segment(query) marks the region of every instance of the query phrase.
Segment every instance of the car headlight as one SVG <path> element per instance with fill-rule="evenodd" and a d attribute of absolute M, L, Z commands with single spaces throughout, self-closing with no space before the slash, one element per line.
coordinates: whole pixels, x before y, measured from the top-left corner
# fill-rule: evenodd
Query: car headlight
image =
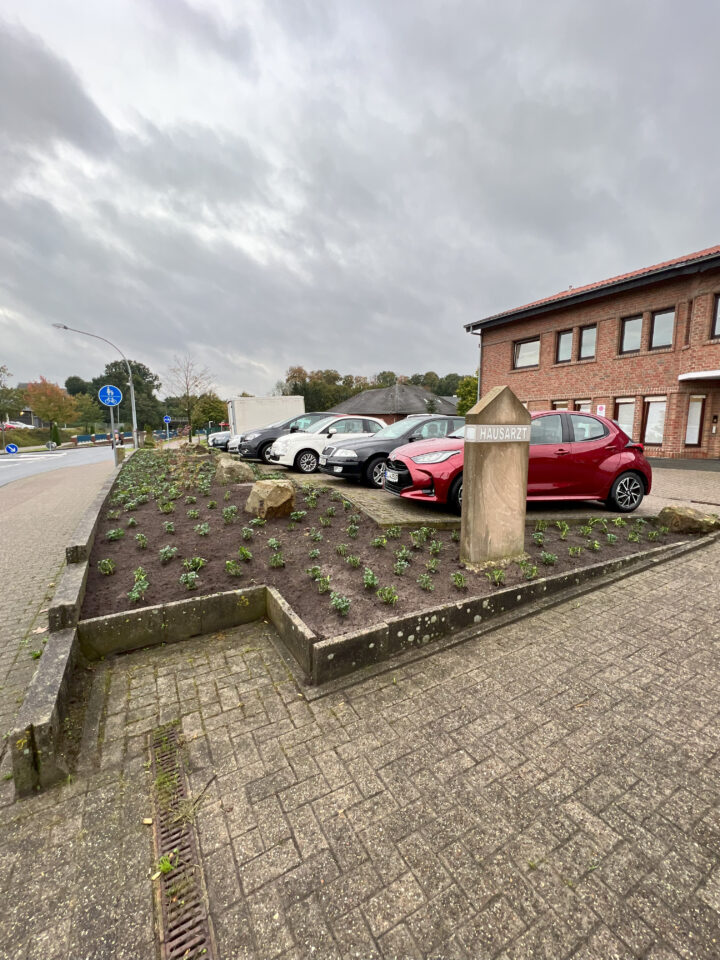
<path fill-rule="evenodd" d="M 355 450 L 349 449 L 344 449 L 342 448 L 335 451 L 334 456 L 341 459 L 357 459 L 357 454 Z"/>
<path fill-rule="evenodd" d="M 249 441 L 254 439 L 260 435 L 260 431 L 256 431 L 247 434 L 243 436 L 243 440 L 245 441 Z"/>
<path fill-rule="evenodd" d="M 414 463 L 421 464 L 439 463 L 445 461 L 452 457 L 457 455 L 460 451 L 435 451 L 433 452 L 425 453 L 411 458 Z"/>

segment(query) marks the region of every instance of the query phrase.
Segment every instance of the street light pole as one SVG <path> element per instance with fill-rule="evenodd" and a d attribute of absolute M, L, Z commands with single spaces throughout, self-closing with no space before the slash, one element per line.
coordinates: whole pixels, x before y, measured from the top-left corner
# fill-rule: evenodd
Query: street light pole
<path fill-rule="evenodd" d="M 134 388 L 131 368 L 127 359 L 118 346 L 106 338 L 59 323 L 52 323 L 53 327 L 77 333 L 101 340 L 109 345 L 119 353 L 126 365 L 129 381 L 133 429 L 133 443 L 134 449 L 138 449 L 138 432 Z"/>

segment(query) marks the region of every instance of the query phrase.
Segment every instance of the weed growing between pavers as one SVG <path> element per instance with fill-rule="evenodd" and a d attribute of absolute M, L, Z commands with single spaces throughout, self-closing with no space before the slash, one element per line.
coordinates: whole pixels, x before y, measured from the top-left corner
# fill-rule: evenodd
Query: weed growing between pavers
<path fill-rule="evenodd" d="M 486 596 L 502 588 L 684 539 L 636 518 L 592 518 L 583 522 L 539 518 L 526 536 L 527 559 L 519 563 L 496 563 L 487 573 L 467 570 L 460 564 L 458 532 L 394 526 L 384 530 L 335 489 L 305 485 L 297 491 L 295 509 L 289 517 L 266 520 L 243 513 L 251 485 L 218 486 L 214 480 L 216 457 L 171 451 L 142 451 L 135 454 L 121 470 L 102 516 L 91 560 L 83 618 L 186 598 L 189 591 L 207 594 L 263 584 L 274 586 L 316 635 L 323 637 L 367 627 L 386 619 L 389 605 L 395 615 L 404 615 L 467 597 Z M 123 536 L 130 513 L 135 521 L 137 535 Z M 136 568 L 144 573 L 134 582 Z M 115 574 L 106 575 L 112 562 Z"/>

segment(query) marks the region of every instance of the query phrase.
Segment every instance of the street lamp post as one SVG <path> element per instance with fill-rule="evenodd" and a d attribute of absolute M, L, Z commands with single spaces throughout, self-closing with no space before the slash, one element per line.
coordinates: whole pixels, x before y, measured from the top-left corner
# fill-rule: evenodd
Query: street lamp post
<path fill-rule="evenodd" d="M 130 394 L 133 428 L 133 443 L 134 449 L 138 449 L 138 432 L 134 388 L 131 368 L 127 359 L 120 349 L 116 345 L 106 338 L 59 323 L 53 323 L 52 326 L 56 328 L 85 335 L 102 341 L 108 344 L 112 347 L 119 353 L 126 365 L 129 381 Z"/>

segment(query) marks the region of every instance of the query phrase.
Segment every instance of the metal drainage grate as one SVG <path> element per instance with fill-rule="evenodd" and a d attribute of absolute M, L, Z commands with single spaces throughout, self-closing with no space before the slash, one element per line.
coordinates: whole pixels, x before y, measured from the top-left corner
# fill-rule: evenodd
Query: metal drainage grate
<path fill-rule="evenodd" d="M 161 925 L 161 948 L 163 960 L 211 960 L 215 957 L 198 854 L 191 819 L 192 805 L 188 799 L 184 773 L 179 755 L 178 726 L 171 724 L 152 731 L 150 747 L 156 815 L 153 819 L 156 862 L 172 867 L 158 877 L 158 896 Z"/>

